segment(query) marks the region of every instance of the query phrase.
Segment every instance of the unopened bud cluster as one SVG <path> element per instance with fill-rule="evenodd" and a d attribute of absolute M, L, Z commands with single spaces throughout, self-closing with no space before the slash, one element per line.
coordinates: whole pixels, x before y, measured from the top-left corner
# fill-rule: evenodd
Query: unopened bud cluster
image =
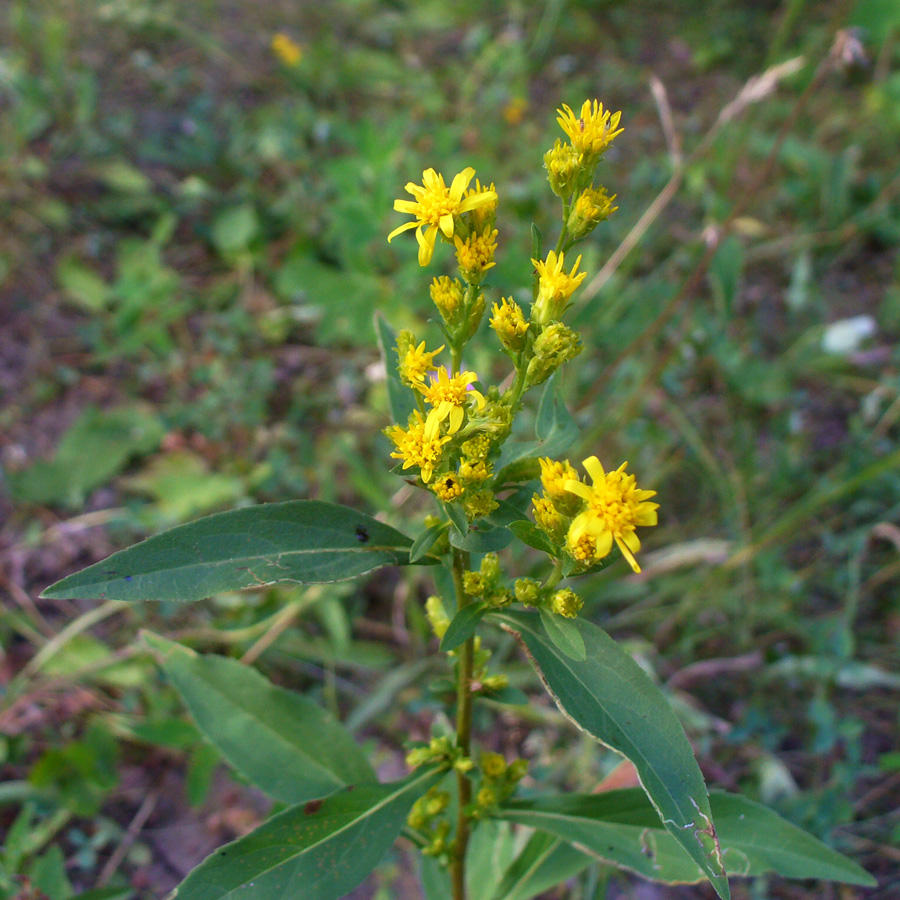
<path fill-rule="evenodd" d="M 501 803 L 514 793 L 518 784 L 527 772 L 528 764 L 526 760 L 518 758 L 508 764 L 502 755 L 494 752 L 483 752 L 479 759 L 478 767 L 481 777 L 473 802 L 467 809 L 467 813 L 474 819 L 479 819 L 489 814 Z"/>

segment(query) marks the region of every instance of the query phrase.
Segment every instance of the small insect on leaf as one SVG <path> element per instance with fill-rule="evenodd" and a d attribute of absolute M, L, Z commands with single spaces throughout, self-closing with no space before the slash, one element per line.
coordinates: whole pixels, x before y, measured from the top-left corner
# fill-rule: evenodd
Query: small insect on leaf
<path fill-rule="evenodd" d="M 370 536 L 368 530 L 362 526 L 357 526 L 355 532 L 357 539 L 362 543 L 368 542 Z"/>

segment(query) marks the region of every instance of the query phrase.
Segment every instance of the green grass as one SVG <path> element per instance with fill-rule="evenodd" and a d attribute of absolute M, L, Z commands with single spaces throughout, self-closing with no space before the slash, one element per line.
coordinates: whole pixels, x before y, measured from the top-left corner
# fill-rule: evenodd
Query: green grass
<path fill-rule="evenodd" d="M 412 652 L 427 635 L 418 600 L 430 587 L 380 575 L 361 588 L 336 586 L 116 610 L 98 620 L 92 606 L 34 601 L 43 586 L 150 531 L 236 504 L 312 496 L 417 515 L 421 507 L 388 472 L 387 393 L 377 377 L 372 311 L 432 342 L 438 338 L 411 238 L 385 243 L 399 219 L 391 203 L 428 165 L 450 174 L 469 164 L 501 194 L 495 295 L 527 292 L 531 221 L 551 235 L 557 213 L 540 162 L 556 135 L 555 107 L 591 96 L 622 112 L 625 129 L 601 172 L 620 209 L 582 251 L 590 276 L 572 315 L 587 347 L 564 390 L 583 432 L 575 455 L 622 461 L 661 496 L 661 526 L 646 540 L 645 576 L 623 579 L 620 565 L 583 582 L 589 612 L 667 681 L 711 781 L 761 799 L 857 858 L 886 884 L 897 875 L 896 774 L 900 467 L 896 449 L 900 404 L 896 343 L 900 328 L 900 208 L 896 150 L 900 136 L 900 27 L 877 1 L 808 3 L 432 2 L 237 3 L 39 1 L 10 3 L 0 24 L 0 271 L 0 583 L 10 596 L 0 615 L 1 827 L 0 898 L 15 895 L 15 876 L 28 875 L 53 900 L 136 876 L 155 897 L 178 878 L 160 873 L 152 829 L 190 818 L 157 784 L 150 831 L 118 859 L 113 852 L 143 802 L 140 771 L 150 757 L 185 781 L 191 802 L 206 802 L 216 762 L 133 637 L 141 625 L 250 660 L 344 712 L 389 761 L 435 709 Z M 548 709 L 534 710 L 545 729 L 507 728 L 497 743 L 566 774 L 571 787 L 590 789 L 611 764 L 567 733 Z M 804 61 L 770 93 L 704 138 L 750 76 L 799 55 Z M 839 28 L 853 21 L 869 63 L 814 74 Z M 871 315 L 876 332 L 843 352 L 826 350 L 836 321 Z M 631 251 L 591 281 L 670 181 L 673 189 Z M 305 51 L 297 68 L 280 67 L 268 44 L 282 30 Z M 676 143 L 670 146 L 647 80 L 653 73 L 666 88 Z M 774 883 L 735 896 L 814 897 L 817 890 Z M 466 364 L 484 373 L 495 358 L 486 348 Z M 497 728 L 494 710 L 480 709 L 482 728 Z"/>

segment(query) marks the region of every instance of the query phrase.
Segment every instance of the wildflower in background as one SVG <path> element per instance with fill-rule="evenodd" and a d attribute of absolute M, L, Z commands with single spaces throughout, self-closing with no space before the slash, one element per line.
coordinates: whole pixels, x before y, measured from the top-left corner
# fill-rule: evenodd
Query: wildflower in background
<path fill-rule="evenodd" d="M 286 66 L 290 68 L 295 68 L 301 62 L 303 54 L 302 48 L 291 38 L 286 33 L 277 33 L 271 40 L 270 47 L 275 56 Z"/>
<path fill-rule="evenodd" d="M 385 433 L 396 446 L 395 452 L 391 453 L 391 457 L 402 460 L 404 470 L 412 466 L 418 466 L 421 471 L 422 482 L 427 483 L 431 480 L 435 466 L 440 462 L 443 451 L 443 446 L 451 437 L 439 435 L 439 422 L 432 421 L 430 417 L 426 420 L 419 411 L 414 410 L 407 428 L 396 425 L 385 428 Z"/>
<path fill-rule="evenodd" d="M 399 370 L 402 381 L 409 386 L 414 387 L 424 382 L 426 374 L 431 371 L 435 371 L 438 367 L 434 363 L 434 357 L 444 349 L 444 344 L 435 351 L 426 352 L 424 340 L 416 346 L 411 343 L 400 361 Z"/>
<path fill-rule="evenodd" d="M 546 261 L 532 260 L 539 277 L 538 295 L 532 308 L 532 318 L 537 324 L 542 325 L 559 318 L 567 307 L 569 298 L 586 277 L 586 272 L 577 273 L 582 257 L 578 256 L 570 273 L 564 271 L 565 260 L 563 252 L 558 255 L 553 251 L 549 251 Z"/>
<path fill-rule="evenodd" d="M 621 112 L 612 113 L 608 110 L 604 110 L 603 104 L 596 100 L 585 100 L 578 117 L 566 103 L 558 110 L 559 116 L 557 121 L 570 140 L 571 144 L 581 155 L 583 165 L 590 166 L 596 164 L 612 142 L 624 129 L 618 128 L 621 117 Z"/>
<path fill-rule="evenodd" d="M 397 199 L 394 204 L 394 210 L 415 216 L 414 221 L 405 223 L 390 233 L 388 237 L 389 242 L 398 234 L 415 227 L 419 247 L 418 260 L 421 267 L 430 264 L 439 230 L 447 240 L 452 240 L 456 225 L 456 217 L 496 201 L 496 192 L 490 190 L 462 196 L 475 173 L 474 168 L 468 167 L 454 177 L 449 188 L 445 184 L 443 177 L 432 168 L 424 170 L 422 186 L 409 182 L 404 189 L 416 199 L 412 201 Z"/>
<path fill-rule="evenodd" d="M 503 117 L 507 124 L 512 125 L 516 125 L 521 122 L 528 107 L 528 101 L 524 98 L 520 96 L 511 99 L 504 107 L 502 111 Z"/>
<path fill-rule="evenodd" d="M 494 256 L 497 246 L 496 239 L 498 231 L 487 226 L 482 233 L 474 231 L 464 240 L 458 236 L 454 236 L 454 240 L 459 268 L 467 282 L 471 284 L 479 284 L 487 270 L 495 265 Z"/>
<path fill-rule="evenodd" d="M 525 320 L 521 308 L 510 298 L 502 298 L 500 304 L 494 304 L 492 310 L 491 326 L 498 336 L 503 346 L 509 351 L 518 352 L 522 350 L 526 343 L 526 335 L 529 325 Z"/>
<path fill-rule="evenodd" d="M 646 501 L 657 492 L 637 489 L 634 475 L 625 474 L 626 462 L 613 472 L 606 473 L 597 457 L 593 455 L 582 463 L 593 481 L 591 487 L 574 479 L 565 483 L 565 489 L 585 501 L 587 507 L 572 521 L 567 534 L 567 549 L 575 559 L 590 564 L 607 556 L 615 542 L 635 572 L 641 571 L 633 555 L 640 549 L 640 541 L 635 532 L 635 527 L 656 525 L 658 504 Z"/>
<path fill-rule="evenodd" d="M 449 376 L 446 368 L 439 368 L 437 377 L 432 376 L 430 383 L 422 383 L 418 387 L 425 399 L 433 408 L 429 414 L 427 421 L 435 430 L 445 419 L 449 420 L 448 434 L 452 435 L 458 431 L 462 424 L 466 404 L 470 396 L 476 400 L 479 409 L 483 408 L 486 402 L 484 396 L 472 387 L 472 383 L 478 379 L 474 372 L 464 372 Z"/>
<path fill-rule="evenodd" d="M 596 188 L 588 188 L 583 191 L 574 203 L 567 221 L 567 227 L 571 237 L 575 239 L 579 239 L 587 235 L 602 221 L 608 218 L 618 207 L 612 205 L 616 195 L 609 196 L 604 187 Z"/>

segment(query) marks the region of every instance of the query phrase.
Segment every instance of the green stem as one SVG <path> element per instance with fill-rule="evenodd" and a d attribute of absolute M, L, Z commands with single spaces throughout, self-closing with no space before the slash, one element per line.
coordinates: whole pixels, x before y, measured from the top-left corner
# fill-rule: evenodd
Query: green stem
<path fill-rule="evenodd" d="M 461 646 L 458 656 L 457 709 L 456 722 L 457 744 L 465 758 L 470 756 L 471 744 L 472 704 L 471 684 L 473 671 L 474 635 Z M 454 900 L 465 900 L 465 872 L 466 854 L 470 831 L 470 820 L 464 809 L 471 803 L 471 781 L 465 773 L 457 772 L 458 809 L 455 839 L 451 864 L 451 874 Z M 470 603 L 463 589 L 463 574 L 469 567 L 469 553 L 453 548 L 453 575 L 458 611 Z"/>
<path fill-rule="evenodd" d="M 544 584 L 544 588 L 549 589 L 555 588 L 562 579 L 562 561 L 555 558 L 552 570 Z"/>

